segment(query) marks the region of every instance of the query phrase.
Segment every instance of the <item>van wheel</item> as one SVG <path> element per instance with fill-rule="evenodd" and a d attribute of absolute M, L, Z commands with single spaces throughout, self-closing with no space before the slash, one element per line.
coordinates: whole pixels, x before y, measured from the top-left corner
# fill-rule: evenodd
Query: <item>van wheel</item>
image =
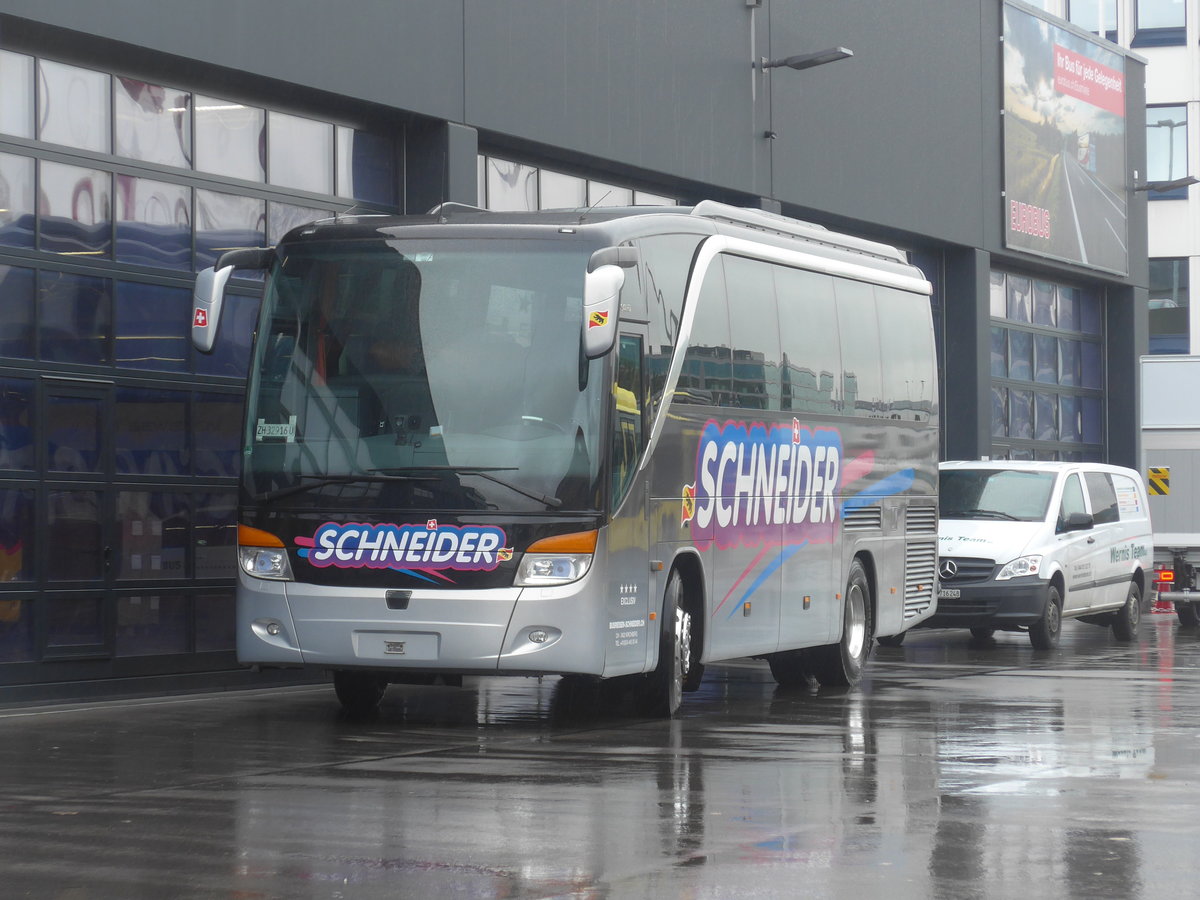
<path fill-rule="evenodd" d="M 1029 626 L 1028 635 L 1033 648 L 1040 650 L 1052 650 L 1058 645 L 1061 631 L 1062 619 L 1062 600 L 1058 588 L 1053 584 L 1049 587 L 1045 614 L 1039 621 Z"/>
<path fill-rule="evenodd" d="M 340 670 L 334 672 L 334 686 L 336 695 L 344 710 L 353 715 L 362 715 L 371 713 L 378 707 L 388 686 L 388 681 L 382 676 L 368 672 Z"/>
<path fill-rule="evenodd" d="M 1115 639 L 1122 642 L 1130 642 L 1136 639 L 1141 616 L 1141 593 L 1137 583 L 1131 581 L 1124 606 L 1116 613 L 1111 626 Z"/>
<path fill-rule="evenodd" d="M 634 701 L 640 714 L 656 717 L 668 718 L 674 715 L 681 705 L 683 691 L 692 665 L 691 616 L 683 604 L 683 580 L 678 570 L 673 570 L 665 591 L 658 663 L 657 667 L 636 685 Z"/>
<path fill-rule="evenodd" d="M 836 643 L 813 648 L 808 653 L 814 676 L 821 685 L 853 686 L 860 681 L 872 646 L 871 621 L 871 594 L 866 572 L 858 558 L 851 563 L 844 598 L 842 638 Z"/>
<path fill-rule="evenodd" d="M 1200 606 L 1193 603 L 1187 603 L 1175 602 L 1174 607 L 1181 627 L 1186 628 L 1197 628 L 1200 624 Z"/>

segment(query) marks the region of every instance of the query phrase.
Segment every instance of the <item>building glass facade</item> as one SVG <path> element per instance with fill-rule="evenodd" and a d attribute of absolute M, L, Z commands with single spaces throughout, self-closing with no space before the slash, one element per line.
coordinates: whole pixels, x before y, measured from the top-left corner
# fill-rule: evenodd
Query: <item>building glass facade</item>
<path fill-rule="evenodd" d="M 400 206 L 396 163 L 400 138 L 139 80 L 134 73 L 105 72 L 0 49 L 0 684 L 177 673 L 232 666 L 236 495 L 243 386 L 259 288 L 253 279 L 236 279 L 216 350 L 209 355 L 194 352 L 189 339 L 192 278 L 227 248 L 264 245 L 294 226 L 353 206 L 390 212 Z"/>

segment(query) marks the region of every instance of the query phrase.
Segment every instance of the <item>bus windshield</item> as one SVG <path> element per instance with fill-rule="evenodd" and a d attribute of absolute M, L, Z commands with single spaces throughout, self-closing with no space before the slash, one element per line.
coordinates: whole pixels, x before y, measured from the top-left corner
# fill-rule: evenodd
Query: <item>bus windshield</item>
<path fill-rule="evenodd" d="M 387 239 L 302 243 L 281 247 L 266 292 L 251 373 L 244 478 L 253 499 L 263 502 L 386 507 L 423 510 L 588 511 L 600 508 L 604 361 L 587 361 L 581 352 L 582 294 L 587 251 L 550 240 Z"/>

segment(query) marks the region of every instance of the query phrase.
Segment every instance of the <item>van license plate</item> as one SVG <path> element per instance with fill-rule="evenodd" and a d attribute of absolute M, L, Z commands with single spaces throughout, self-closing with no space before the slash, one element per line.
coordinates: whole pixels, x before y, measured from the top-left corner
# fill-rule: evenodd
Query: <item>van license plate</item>
<path fill-rule="evenodd" d="M 957 599 L 961 598 L 961 589 L 941 589 L 939 591 L 938 598 L 944 600 Z"/>

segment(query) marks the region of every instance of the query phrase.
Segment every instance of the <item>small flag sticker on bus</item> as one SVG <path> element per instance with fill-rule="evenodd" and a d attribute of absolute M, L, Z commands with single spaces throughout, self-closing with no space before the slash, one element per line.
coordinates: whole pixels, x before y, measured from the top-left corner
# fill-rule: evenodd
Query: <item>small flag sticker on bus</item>
<path fill-rule="evenodd" d="M 694 519 L 695 511 L 695 504 L 696 492 L 695 485 L 683 485 L 682 510 L 682 524 L 686 524 Z"/>
<path fill-rule="evenodd" d="M 607 324 L 609 316 L 608 311 L 597 311 L 590 314 L 589 328 L 602 327 Z"/>
<path fill-rule="evenodd" d="M 193 326 L 202 328 L 207 327 L 208 323 L 206 310 L 202 308 L 196 308 L 194 314 L 194 319 Z"/>

